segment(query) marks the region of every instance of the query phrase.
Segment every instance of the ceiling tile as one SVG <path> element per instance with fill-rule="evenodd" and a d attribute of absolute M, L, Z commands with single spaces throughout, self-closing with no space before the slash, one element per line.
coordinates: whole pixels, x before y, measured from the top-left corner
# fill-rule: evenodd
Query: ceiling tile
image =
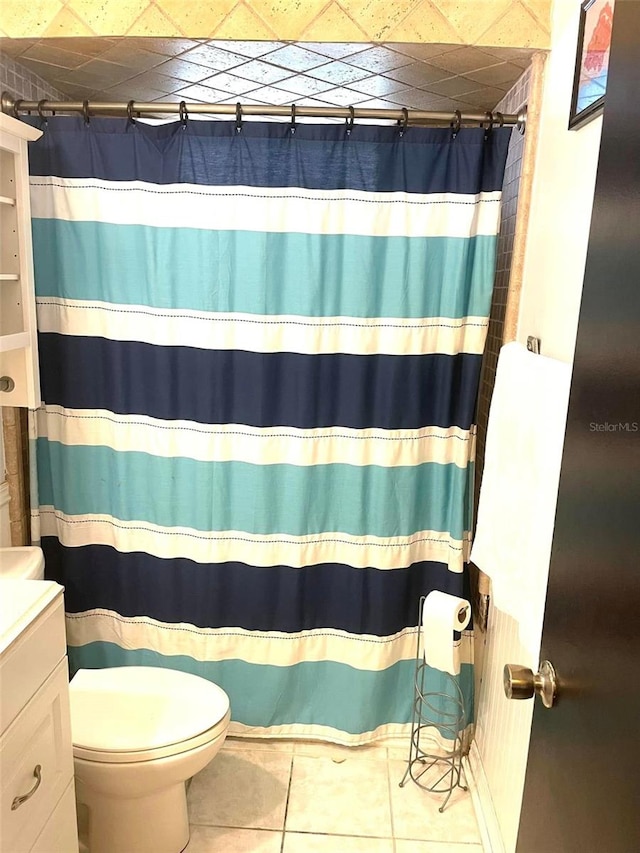
<path fill-rule="evenodd" d="M 324 101 L 327 105 L 344 106 L 356 105 L 362 101 L 368 99 L 367 95 L 346 87 L 338 87 L 318 95 L 318 99 Z"/>
<path fill-rule="evenodd" d="M 173 91 L 177 99 L 187 100 L 191 98 L 203 102 L 217 103 L 222 99 L 229 97 L 229 93 L 218 90 L 199 84 L 195 84 L 190 86 Z"/>
<path fill-rule="evenodd" d="M 369 75 L 366 71 L 340 61 L 334 61 L 315 69 L 309 71 L 309 76 L 330 82 L 336 85 L 346 85 Z"/>
<path fill-rule="evenodd" d="M 154 89 L 160 92 L 171 93 L 184 86 L 185 81 L 152 70 L 134 76 L 132 83 L 134 85 L 138 85 Z"/>
<path fill-rule="evenodd" d="M 459 44 L 423 43 L 403 43 L 396 42 L 388 44 L 390 48 L 403 54 L 419 60 L 428 60 L 434 57 L 459 48 Z"/>
<path fill-rule="evenodd" d="M 156 71 L 169 76 L 178 78 L 185 81 L 197 83 L 211 76 L 211 70 L 204 66 L 188 61 L 180 56 L 168 60 L 157 66 Z"/>
<path fill-rule="evenodd" d="M 204 85 L 216 89 L 222 90 L 237 96 L 242 95 L 256 88 L 256 83 L 236 76 L 227 72 L 222 72 L 204 80 Z"/>
<path fill-rule="evenodd" d="M 87 61 L 87 56 L 80 53 L 77 53 L 55 47 L 48 44 L 48 40 L 42 40 L 28 48 L 22 55 L 20 60 L 24 61 L 27 59 L 34 60 L 65 68 L 75 68 Z"/>
<path fill-rule="evenodd" d="M 341 59 L 347 56 L 351 56 L 372 46 L 372 44 L 355 42 L 337 42 L 333 43 L 327 42 L 299 42 L 300 46 L 305 47 L 319 54 L 335 59 Z"/>
<path fill-rule="evenodd" d="M 359 68 L 367 70 L 373 73 L 381 73 L 411 63 L 411 59 L 404 55 L 389 49 L 381 45 L 377 45 L 347 58 L 346 62 Z"/>
<path fill-rule="evenodd" d="M 443 96 L 456 97 L 465 96 L 470 92 L 476 91 L 481 88 L 481 85 L 462 76 L 456 76 L 429 85 L 429 91 Z"/>
<path fill-rule="evenodd" d="M 483 111 L 494 110 L 495 106 L 501 99 L 504 95 L 504 91 L 495 87 L 485 86 L 474 92 L 466 93 L 463 97 L 465 101 L 475 106 Z"/>
<path fill-rule="evenodd" d="M 64 50 L 68 50 L 74 53 L 80 53 L 85 55 L 89 58 L 96 58 L 118 42 L 118 38 L 94 37 L 69 37 L 67 38 L 46 38 L 46 44 Z"/>
<path fill-rule="evenodd" d="M 289 104 L 297 99 L 293 93 L 269 86 L 265 86 L 248 93 L 250 97 L 255 98 L 267 104 L 278 105 Z"/>
<path fill-rule="evenodd" d="M 428 86 L 432 83 L 446 78 L 451 75 L 449 73 L 422 62 L 415 62 L 409 65 L 389 71 L 385 76 L 399 81 L 408 86 L 420 87 L 424 88 Z"/>
<path fill-rule="evenodd" d="M 393 94 L 392 100 L 402 106 L 412 109 L 437 111 L 446 100 L 440 95 L 418 90 L 409 89 L 402 92 Z"/>
<path fill-rule="evenodd" d="M 283 88 L 299 95 L 313 95 L 319 92 L 326 91 L 332 88 L 332 84 L 328 82 L 319 80 L 305 75 L 295 75 L 285 79 L 279 83 L 272 84 L 277 88 Z"/>
<path fill-rule="evenodd" d="M 202 44 L 181 55 L 182 59 L 200 64 L 212 70 L 224 71 L 246 62 L 246 57 L 236 53 L 222 49 L 214 45 Z"/>
<path fill-rule="evenodd" d="M 134 79 L 118 86 L 112 87 L 101 92 L 101 96 L 106 100 L 125 101 L 127 102 L 132 99 L 140 102 L 162 100 L 176 100 L 169 96 L 163 91 L 159 91 L 151 87 L 138 84 L 135 77 Z"/>
<path fill-rule="evenodd" d="M 369 96 L 384 96 L 406 88 L 405 84 L 381 75 L 375 75 L 353 83 L 350 85 L 355 90 L 366 94 Z"/>
<path fill-rule="evenodd" d="M 475 71 L 468 72 L 466 76 L 470 79 L 483 84 L 501 87 L 508 89 L 523 74 L 522 69 L 513 64 L 505 62 Z"/>
<path fill-rule="evenodd" d="M 165 60 L 163 56 L 157 53 L 146 49 L 137 44 L 131 44 L 129 39 L 115 43 L 100 55 L 100 59 L 107 61 L 123 65 L 137 71 L 148 70 L 153 67 L 158 65 Z"/>
<path fill-rule="evenodd" d="M 0 39 L 0 53 L 10 57 L 16 57 L 28 49 L 28 48 L 37 43 L 37 39 L 15 39 L 4 37 Z"/>
<path fill-rule="evenodd" d="M 462 74 L 468 71 L 479 69 L 496 63 L 494 57 L 474 47 L 466 46 L 456 50 L 443 54 L 432 59 L 432 64 L 453 74 Z"/>
<path fill-rule="evenodd" d="M 135 37 L 127 37 L 117 38 L 115 41 L 117 45 L 123 45 L 126 50 L 130 44 L 134 48 L 159 54 L 166 57 L 170 57 L 178 55 L 192 48 L 199 46 L 200 42 L 193 39 L 180 38 L 147 37 L 137 36 Z"/>
<path fill-rule="evenodd" d="M 216 39 L 207 41 L 209 45 L 251 58 L 256 58 L 264 55 L 284 46 L 284 43 L 279 41 L 251 41 L 229 40 Z"/>
<path fill-rule="evenodd" d="M 304 48 L 292 44 L 283 47 L 269 54 L 267 58 L 268 62 L 296 72 L 304 72 L 323 64 L 327 64 L 327 58 Z"/>
<path fill-rule="evenodd" d="M 54 80 L 51 81 L 55 87 L 64 93 L 69 98 L 82 101 L 83 100 L 91 100 L 96 92 L 96 88 L 82 86 L 81 84 L 67 81 L 58 80 Z"/>
<path fill-rule="evenodd" d="M 257 85 L 268 85 L 281 80 L 290 75 L 287 71 L 262 60 L 256 59 L 244 64 L 235 69 L 235 73 L 246 79 L 255 81 Z"/>
<path fill-rule="evenodd" d="M 107 67 L 103 68 L 98 60 L 91 60 L 80 70 L 72 70 L 58 69 L 57 80 L 61 80 L 73 85 L 96 90 L 100 90 L 120 83 L 132 76 L 132 71 L 121 66 L 104 63 Z"/>

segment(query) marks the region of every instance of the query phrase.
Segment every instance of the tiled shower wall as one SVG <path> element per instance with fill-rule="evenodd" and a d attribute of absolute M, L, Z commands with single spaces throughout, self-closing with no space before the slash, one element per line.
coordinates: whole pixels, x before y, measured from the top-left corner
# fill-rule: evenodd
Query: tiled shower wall
<path fill-rule="evenodd" d="M 26 100 L 39 100 L 45 98 L 59 100 L 67 99 L 63 93 L 53 87 L 40 77 L 25 67 L 19 64 L 0 51 L 0 90 L 8 92 L 18 98 Z"/>
<path fill-rule="evenodd" d="M 11 544 L 15 546 L 28 544 L 30 539 L 28 461 L 27 410 L 10 407 L 2 407 L 0 416 L 4 442 L 5 472 L 0 471 L 0 482 L 6 477 L 10 493 L 9 514 L 11 534 Z M 32 100 L 39 100 L 43 98 L 62 99 L 63 95 L 41 78 L 5 55 L 0 54 L 0 89 L 20 98 Z"/>
<path fill-rule="evenodd" d="M 497 246 L 496 272 L 487 339 L 483 361 L 478 404 L 477 419 L 478 430 L 476 452 L 476 508 L 483 468 L 489 408 L 494 385 L 499 350 L 505 340 L 505 317 L 512 265 L 525 137 L 514 128 L 511 134 L 502 194 L 501 223 Z M 531 77 L 531 66 L 522 76 L 496 107 L 496 111 L 515 114 L 527 104 Z"/>

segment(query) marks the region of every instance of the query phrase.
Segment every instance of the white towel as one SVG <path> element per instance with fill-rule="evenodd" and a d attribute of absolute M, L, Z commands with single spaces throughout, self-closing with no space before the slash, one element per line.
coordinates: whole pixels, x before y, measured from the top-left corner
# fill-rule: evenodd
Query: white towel
<path fill-rule="evenodd" d="M 540 644 L 571 377 L 570 365 L 528 351 L 519 343 L 509 343 L 501 348 L 488 424 L 484 471 L 481 485 L 477 527 L 470 559 L 492 580 L 492 604 L 518 621 L 520 640 L 530 656 L 529 665 L 537 667 Z"/>

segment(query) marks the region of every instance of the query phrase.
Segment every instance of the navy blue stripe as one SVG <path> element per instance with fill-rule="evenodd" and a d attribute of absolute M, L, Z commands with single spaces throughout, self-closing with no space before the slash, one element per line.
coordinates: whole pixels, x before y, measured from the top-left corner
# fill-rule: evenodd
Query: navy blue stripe
<path fill-rule="evenodd" d="M 407 568 L 394 570 L 358 569 L 338 564 L 318 564 L 303 569 L 280 566 L 258 568 L 235 562 L 203 565 L 183 558 L 163 559 L 143 553 L 121 553 L 108 546 L 94 545 L 72 548 L 64 547 L 54 536 L 42 539 L 47 578 L 65 585 L 65 610 L 75 613 L 95 608 L 106 608 L 127 617 L 145 615 L 166 623 L 184 622 L 204 628 L 242 627 L 246 630 L 296 632 L 319 628 L 334 628 L 354 634 L 389 636 L 417 623 L 419 598 L 435 589 L 469 599 L 468 572 L 452 573 L 442 563 L 418 562 Z"/>
<path fill-rule="evenodd" d="M 472 193 L 501 190 L 511 129 L 494 129 L 490 143 L 485 141 L 482 129 L 462 129 L 453 143 L 449 129 L 410 128 L 401 138 L 396 127 L 357 125 L 348 138 L 342 125 L 299 123 L 295 136 L 291 136 L 288 123 L 247 122 L 240 135 L 235 132 L 235 122 L 191 121 L 184 132 L 179 122 L 158 126 L 129 123 L 126 119 L 94 118 L 87 127 L 80 117 L 51 117 L 43 137 L 29 145 L 30 174 L 76 178 L 91 177 L 107 180 L 214 185 L 236 185 L 274 187 L 302 187 L 312 189 L 353 189 L 367 191 L 399 191 L 419 193 Z"/>
<path fill-rule="evenodd" d="M 72 408 L 103 409 L 122 414 L 142 414 L 161 419 L 182 419 L 206 424 L 235 423 L 259 427 L 288 426 L 306 429 L 335 426 L 354 428 L 413 429 L 429 426 L 470 428 L 473 418 L 481 364 L 481 355 L 371 355 L 275 353 L 206 350 L 184 347 L 162 347 L 145 343 L 43 333 L 39 335 L 42 396 L 47 404 Z"/>

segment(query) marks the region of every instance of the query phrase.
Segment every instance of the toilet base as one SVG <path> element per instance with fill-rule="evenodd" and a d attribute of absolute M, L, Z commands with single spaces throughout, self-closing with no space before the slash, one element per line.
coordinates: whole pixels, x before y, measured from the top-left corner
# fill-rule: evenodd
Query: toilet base
<path fill-rule="evenodd" d="M 138 853 L 181 853 L 189 842 L 189 829 L 185 785 L 181 782 L 146 796 L 131 798 L 114 798 L 103 793 L 95 794 L 84 783 L 76 779 L 76 797 L 80 811 L 85 811 L 87 820 L 86 835 L 81 825 L 81 840 L 90 853 L 123 853 L 127 851 Z"/>

